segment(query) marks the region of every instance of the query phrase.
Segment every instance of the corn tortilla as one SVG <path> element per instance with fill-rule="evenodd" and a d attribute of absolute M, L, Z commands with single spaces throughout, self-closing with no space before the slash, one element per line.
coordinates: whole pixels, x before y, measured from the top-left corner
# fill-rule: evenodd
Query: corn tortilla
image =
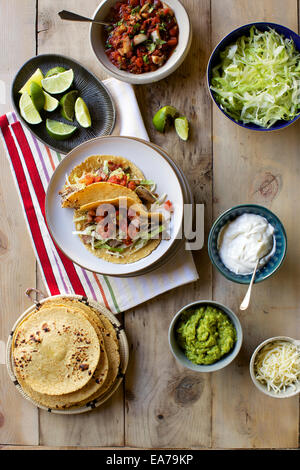
<path fill-rule="evenodd" d="M 88 383 L 82 388 L 69 394 L 59 395 L 47 395 L 36 392 L 23 382 L 19 383 L 27 395 L 37 402 L 49 408 L 56 409 L 63 409 L 71 407 L 82 401 L 88 401 L 89 397 L 101 388 L 106 381 L 109 369 L 108 357 L 105 348 L 103 336 L 103 324 L 96 318 L 89 318 L 89 315 L 75 303 L 69 299 L 61 299 L 59 300 L 50 300 L 45 302 L 40 309 L 41 310 L 48 308 L 50 306 L 66 306 L 71 310 L 79 310 L 92 324 L 96 330 L 99 341 L 101 352 L 100 358 L 97 366 Z"/>
<path fill-rule="evenodd" d="M 73 300 L 81 304 L 81 308 L 85 310 L 87 314 L 95 316 L 99 318 L 103 326 L 102 332 L 105 346 L 109 361 L 109 368 L 107 377 L 103 385 L 93 394 L 89 398 L 80 402 L 75 406 L 83 406 L 89 403 L 97 400 L 108 392 L 114 384 L 118 374 L 120 365 L 121 357 L 120 359 L 119 343 L 116 332 L 114 327 L 110 321 L 106 316 L 102 314 L 96 309 L 79 301 Z"/>
<path fill-rule="evenodd" d="M 145 179 L 144 175 L 137 166 L 130 161 L 121 156 L 101 155 L 93 155 L 84 160 L 81 164 L 77 165 L 72 171 L 68 177 L 71 188 L 66 183 L 61 192 L 62 196 L 62 207 L 68 207 L 77 208 L 81 205 L 86 204 L 94 200 L 100 199 L 104 200 L 107 198 L 105 194 L 109 194 L 109 198 L 119 195 L 127 196 L 131 193 L 131 197 L 136 198 L 136 202 L 141 202 L 135 192 L 126 187 L 112 183 L 103 182 L 95 183 L 85 187 L 84 183 L 78 183 L 78 179 L 82 178 L 85 174 L 96 171 L 100 166 L 101 168 L 106 160 L 123 166 L 124 168 L 129 167 L 131 178 L 141 180 Z M 92 186 L 94 190 L 90 189 L 86 192 L 84 190 Z M 119 191 L 114 186 L 119 187 Z M 98 193 L 97 197 L 93 196 Z"/>
<path fill-rule="evenodd" d="M 105 316 L 100 314 L 97 310 L 75 299 L 62 298 L 47 301 L 44 303 L 42 308 L 57 302 L 63 302 L 63 304 L 80 310 L 89 320 L 97 325 L 100 331 L 104 343 L 104 347 L 107 363 L 107 369 L 104 381 L 99 382 L 99 386 L 93 392 L 93 394 L 98 394 L 98 390 L 102 395 L 109 388 L 112 382 L 116 377 L 120 362 L 119 345 L 116 333 L 114 328 L 110 321 Z M 88 400 L 84 399 L 84 403 Z M 94 375 L 96 375 L 96 371 Z"/>
<path fill-rule="evenodd" d="M 121 165 L 126 168 L 126 166 L 130 168 L 132 178 L 135 178 L 141 180 L 145 179 L 144 175 L 138 167 L 129 160 L 125 158 L 120 156 L 106 155 L 92 155 L 87 158 L 80 164 L 75 167 L 70 174 L 68 178 L 71 184 L 76 183 L 77 179 L 83 176 L 84 172 L 87 173 L 97 170 L 101 166 L 103 165 L 106 160 Z"/>
<path fill-rule="evenodd" d="M 87 384 L 81 389 L 75 392 L 68 394 L 56 396 L 43 394 L 33 391 L 24 381 L 19 381 L 25 393 L 35 401 L 40 404 L 50 409 L 65 409 L 75 407 L 82 406 L 104 395 L 111 387 L 114 383 L 118 373 L 120 362 L 119 344 L 115 329 L 109 319 L 102 314 L 96 309 L 76 299 L 70 299 L 66 297 L 48 300 L 42 304 L 41 310 L 46 309 L 50 306 L 66 306 L 71 309 L 80 310 L 91 322 L 95 327 L 100 342 L 101 354 L 98 365 L 93 375 Z"/>
<path fill-rule="evenodd" d="M 98 399 L 106 393 L 113 385 L 117 377 L 119 371 L 120 363 L 120 359 L 119 344 L 116 332 L 114 327 L 110 321 L 105 315 L 101 314 L 96 310 L 91 307 L 87 307 L 94 311 L 96 315 L 98 315 L 105 328 L 105 334 L 103 331 L 103 336 L 106 349 L 109 360 L 109 369 L 107 378 L 105 382 L 102 387 L 91 396 L 89 398 L 88 402 Z M 86 403 L 86 401 L 80 403 L 81 406 Z"/>
<path fill-rule="evenodd" d="M 81 211 L 86 211 L 96 209 L 99 205 L 104 204 L 111 204 L 117 207 L 121 206 L 122 207 L 131 208 L 135 210 L 137 214 L 141 214 L 143 216 L 150 218 L 154 218 L 158 220 L 162 220 L 163 216 L 161 212 L 154 212 L 148 211 L 146 207 L 142 204 L 140 200 L 138 201 L 130 195 L 125 195 L 119 194 L 114 197 L 111 197 L 104 200 L 100 199 L 95 199 L 91 202 L 83 205 L 78 209 Z"/>
<path fill-rule="evenodd" d="M 94 255 L 108 262 L 111 262 L 117 264 L 126 264 L 135 262 L 149 255 L 154 250 L 155 250 L 160 243 L 160 238 L 150 239 L 146 245 L 135 252 L 126 251 L 122 253 L 122 257 L 117 257 L 108 252 L 107 248 L 97 248 L 93 249 L 91 245 L 85 242 L 83 236 L 79 235 L 80 239 L 88 251 Z M 81 206 L 79 210 L 75 210 L 74 215 L 74 219 L 80 219 L 84 212 L 92 209 L 96 209 L 100 204 L 111 204 L 119 207 L 123 205 L 128 208 L 134 208 L 137 213 L 152 220 L 162 221 L 163 217 L 161 213 L 147 212 L 142 204 L 136 204 L 132 198 L 119 197 L 105 201 L 100 201 L 98 200 L 88 204 Z M 85 221 L 79 221 L 76 224 L 76 231 L 83 231 L 85 226 Z"/>
<path fill-rule="evenodd" d="M 28 384 L 35 392 L 44 393 L 48 395 L 61 395 L 79 390 L 87 384 L 98 365 L 101 350 L 98 337 L 95 329 L 89 320 L 79 311 L 74 311 L 62 306 L 50 306 L 42 310 L 36 310 L 26 318 L 16 329 L 13 336 L 13 346 L 12 351 L 16 376 L 20 383 Z"/>
<path fill-rule="evenodd" d="M 89 185 L 75 192 L 71 193 L 61 206 L 64 207 L 69 207 L 77 209 L 82 206 L 100 200 L 104 201 L 119 197 L 120 196 L 129 197 L 135 200 L 136 203 L 141 203 L 140 199 L 135 192 L 128 188 L 124 186 L 118 184 L 107 182 L 98 182 Z"/>

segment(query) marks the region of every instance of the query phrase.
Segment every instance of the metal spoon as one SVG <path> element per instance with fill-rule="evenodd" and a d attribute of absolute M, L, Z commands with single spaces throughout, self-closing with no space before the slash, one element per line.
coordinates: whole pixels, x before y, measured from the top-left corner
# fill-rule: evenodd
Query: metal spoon
<path fill-rule="evenodd" d="M 250 298 L 253 284 L 260 259 L 261 258 L 259 258 L 256 263 L 252 276 L 247 292 L 240 306 L 240 310 L 246 310 L 248 307 L 250 302 Z"/>
<path fill-rule="evenodd" d="M 58 13 L 61 19 L 66 20 L 72 21 L 87 22 L 91 22 L 95 24 L 98 24 L 106 26 L 110 26 L 112 24 L 107 22 L 95 20 L 79 15 L 75 13 L 64 10 L 63 10 Z"/>

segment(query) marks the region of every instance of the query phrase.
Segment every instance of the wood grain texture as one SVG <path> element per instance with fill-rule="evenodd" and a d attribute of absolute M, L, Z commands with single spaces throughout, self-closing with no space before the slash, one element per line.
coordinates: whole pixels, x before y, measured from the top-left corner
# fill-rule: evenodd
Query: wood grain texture
<path fill-rule="evenodd" d="M 0 148 L 0 283 L 1 308 L 0 340 L 6 343 L 7 338 L 16 319 L 29 305 L 24 293 L 27 288 L 35 285 L 36 277 L 36 263 L 17 193 L 4 150 L 1 142 Z M 15 74 L 22 63 L 35 53 L 35 0 L 28 0 L 22 10 L 22 15 L 19 14 L 20 1 L 16 0 L 1 2 L 0 25 L 0 78 L 4 81 L 6 90 L 5 97 L 5 102 L 0 104 L 0 115 L 11 110 L 10 93 L 11 82 Z M 34 445 L 39 444 L 38 435 L 38 415 L 36 410 L 23 399 L 10 380 L 5 365 L 1 363 L 0 368 L 0 443 Z"/>
<path fill-rule="evenodd" d="M 81 415 L 67 416 L 61 416 L 51 415 L 46 412 L 40 412 L 40 441 L 42 445 L 53 446 L 62 444 L 80 446 L 88 445 L 107 446 L 124 446 L 124 426 L 123 389 L 121 385 L 116 394 L 105 404 L 98 409 Z M 91 18 L 99 2 L 98 0 L 90 0 L 84 3 L 79 0 L 65 1 L 63 7 L 60 0 L 38 0 L 38 40 L 37 49 L 39 54 L 53 52 L 67 56 L 76 60 L 95 73 L 101 79 L 106 78 L 99 66 L 97 60 L 93 54 L 89 44 L 89 24 L 75 23 L 61 20 L 57 13 L 64 8 Z M 38 280 L 39 286 L 43 285 L 39 275 Z"/>
<path fill-rule="evenodd" d="M 265 133 L 245 130 L 224 117 L 215 105 L 213 111 L 214 183 L 214 218 L 229 207 L 244 203 L 256 203 L 266 206 L 278 215 L 286 228 L 288 240 L 288 254 L 282 269 L 272 278 L 254 287 L 250 308 L 243 313 L 239 312 L 239 305 L 246 291 L 245 287 L 233 284 L 214 272 L 213 287 L 213 298 L 222 302 L 238 313 L 244 332 L 244 339 L 241 353 L 233 365 L 214 375 L 212 380 L 214 397 L 212 421 L 213 439 L 213 446 L 224 448 L 231 447 L 254 448 L 279 447 L 297 447 L 298 407 L 298 398 L 283 400 L 270 399 L 257 391 L 250 379 L 248 366 L 251 354 L 257 345 L 266 338 L 279 335 L 286 335 L 298 338 L 300 333 L 298 320 L 300 300 L 300 252 L 299 247 L 300 225 L 295 213 L 299 191 L 298 181 L 300 168 L 299 153 L 299 122 L 281 132 Z M 219 1 L 212 0 L 212 38 L 213 46 L 229 31 L 240 25 L 259 20 L 267 20 L 280 23 L 297 31 L 297 1 L 287 0 L 284 9 L 281 0 L 264 1 L 226 0 L 222 2 L 222 10 Z"/>
<path fill-rule="evenodd" d="M 209 376 L 196 374 L 182 368 L 174 359 L 169 350 L 168 341 L 168 328 L 173 315 L 184 305 L 194 300 L 211 297 L 211 270 L 206 248 L 194 254 L 200 277 L 199 282 L 179 288 L 139 307 L 133 312 L 125 312 L 125 324 L 131 345 L 131 359 L 128 373 L 126 377 L 126 445 L 144 447 L 202 447 L 211 445 L 211 393 Z M 145 123 L 151 140 L 164 148 L 185 173 L 193 189 L 196 202 L 205 204 L 206 230 L 210 225 L 211 220 L 212 186 L 212 169 L 210 103 L 205 84 L 205 73 L 210 47 L 210 2 L 205 0 L 187 0 L 183 2 L 191 18 L 193 30 L 193 41 L 188 57 L 177 71 L 165 80 L 146 86 L 135 88 Z M 169 128 L 165 134 L 159 134 L 152 125 L 152 117 L 159 108 L 167 103 L 174 106 L 189 119 L 191 130 L 189 141 L 184 143 L 180 141 L 173 128 Z"/>
<path fill-rule="evenodd" d="M 107 75 L 103 72 L 98 63 L 91 48 L 89 40 L 89 23 L 81 23 L 61 20 L 57 13 L 63 9 L 68 10 L 87 17 L 92 18 L 93 14 L 100 2 L 97 0 L 89 0 L 86 3 L 81 0 L 65 0 L 63 3 L 58 0 L 38 0 L 38 18 L 37 25 L 38 47 L 38 53 L 55 53 L 65 55 L 78 61 L 88 69 L 93 72 L 101 79 L 107 78 Z"/>
<path fill-rule="evenodd" d="M 211 268 L 206 246 L 194 255 L 200 278 L 198 282 L 176 289 L 125 313 L 125 325 L 130 347 L 130 360 L 125 383 L 105 405 L 89 413 L 76 416 L 59 416 L 36 410 L 19 395 L 8 378 L 5 366 L 0 364 L 0 449 L 97 448 L 198 448 L 202 449 L 267 448 L 298 448 L 299 398 L 283 400 L 270 399 L 258 392 L 252 384 L 248 370 L 250 355 L 259 342 L 270 336 L 284 334 L 299 338 L 300 272 L 300 227 L 297 216 L 300 163 L 298 154 L 300 122 L 281 132 L 266 134 L 246 131 L 230 122 L 212 104 L 207 90 L 205 73 L 208 59 L 213 48 L 222 37 L 239 25 L 255 20 L 274 21 L 298 30 L 298 0 L 182 0 L 191 18 L 193 30 L 193 41 L 188 57 L 177 71 L 161 82 L 134 87 L 150 139 L 164 148 L 184 171 L 192 187 L 196 203 L 205 203 L 205 242 L 212 222 L 222 211 L 238 203 L 253 202 L 267 206 L 282 219 L 288 234 L 288 254 L 282 269 L 271 279 L 254 287 L 250 308 L 242 314 L 237 310 L 245 292 L 245 287 L 230 283 Z M 0 115 L 12 108 L 9 99 L 10 83 L 19 66 L 36 53 L 59 53 L 76 59 L 102 79 L 106 78 L 95 58 L 89 44 L 89 25 L 61 21 L 57 14 L 62 8 L 91 17 L 100 0 L 65 0 L 63 6 L 59 0 L 5 0 L 1 3 L 0 26 L 0 77 L 6 81 L 6 104 L 0 104 Z M 244 343 L 238 358 L 227 369 L 211 374 L 196 374 L 183 368 L 173 359 L 168 346 L 168 327 L 173 316 L 183 305 L 194 300 L 211 298 L 220 301 L 237 312 L 244 330 Z M 5 340 L 14 320 L 28 305 L 23 293 L 27 287 L 35 285 L 45 291 L 39 273 L 36 280 L 35 260 L 21 209 L 2 146 L 0 150 L 0 263 L 2 314 L 0 340 Z M 152 117 L 159 108 L 167 103 L 176 106 L 190 121 L 191 132 L 188 142 L 180 141 L 172 127 L 164 134 L 157 133 L 152 124 Z"/>

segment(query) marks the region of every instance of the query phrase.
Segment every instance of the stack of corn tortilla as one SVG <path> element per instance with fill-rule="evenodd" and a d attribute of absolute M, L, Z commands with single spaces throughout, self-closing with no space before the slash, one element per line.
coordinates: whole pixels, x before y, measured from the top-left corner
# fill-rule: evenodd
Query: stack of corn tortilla
<path fill-rule="evenodd" d="M 97 401 L 112 388 L 118 375 L 120 363 L 119 343 L 116 331 L 110 320 L 93 307 L 76 299 L 61 298 L 48 300 L 23 319 L 14 332 L 12 343 L 12 353 L 15 375 L 25 394 L 37 403 L 49 409 L 65 409 L 84 406 Z"/>

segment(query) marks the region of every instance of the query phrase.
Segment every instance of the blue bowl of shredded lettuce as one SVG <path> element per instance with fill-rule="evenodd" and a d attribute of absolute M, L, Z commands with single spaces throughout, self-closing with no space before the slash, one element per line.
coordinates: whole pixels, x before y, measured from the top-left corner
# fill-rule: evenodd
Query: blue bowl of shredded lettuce
<path fill-rule="evenodd" d="M 288 28 L 274 23 L 259 22 L 245 25 L 238 28 L 222 39 L 212 52 L 207 69 L 207 78 L 209 91 L 213 100 L 222 112 L 232 121 L 245 128 L 260 131 L 278 130 L 288 126 L 297 120 L 300 115 L 300 36 Z"/>

